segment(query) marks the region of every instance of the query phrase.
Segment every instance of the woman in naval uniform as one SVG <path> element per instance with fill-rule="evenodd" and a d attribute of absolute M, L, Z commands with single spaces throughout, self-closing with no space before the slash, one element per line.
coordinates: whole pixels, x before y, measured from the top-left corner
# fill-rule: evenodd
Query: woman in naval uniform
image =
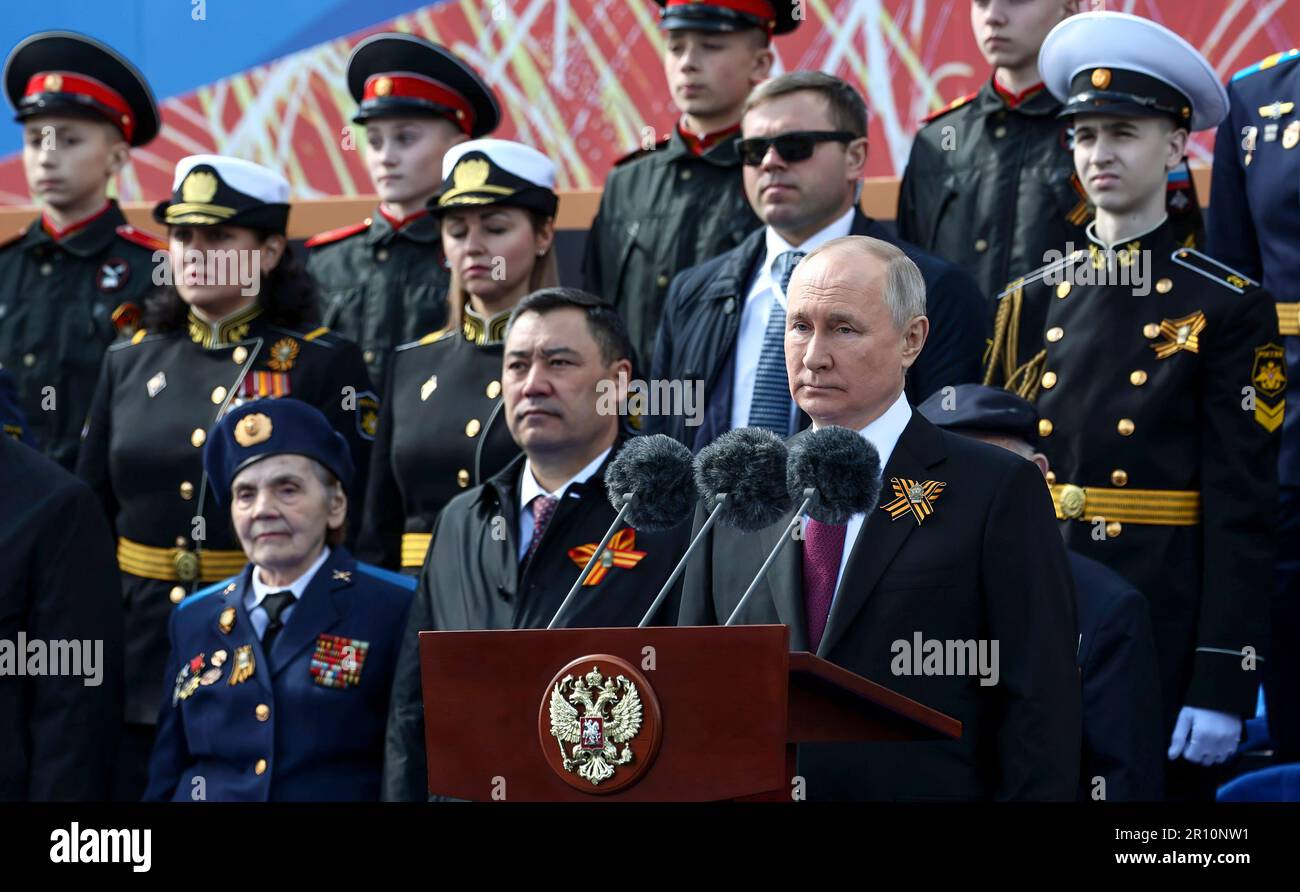
<path fill-rule="evenodd" d="M 210 429 L 232 405 L 260 397 L 297 398 L 318 407 L 347 441 L 364 469 L 378 408 L 359 348 L 309 321 L 315 302 L 310 280 L 287 253 L 288 182 L 262 165 L 220 156 L 201 155 L 185 158 L 177 165 L 172 198 L 156 206 L 153 216 L 168 227 L 169 269 L 173 281 L 147 302 L 143 329 L 107 351 L 84 436 L 76 471 L 98 493 L 113 524 L 123 585 L 126 643 L 126 722 L 113 795 L 121 799 L 137 800 L 144 789 L 148 757 L 162 695 L 169 615 L 198 586 L 240 573 L 246 560 L 230 528 L 228 513 L 217 508 L 202 468 L 202 449 Z"/>
<path fill-rule="evenodd" d="M 443 164 L 444 182 L 429 211 L 441 220 L 442 244 L 450 271 L 447 327 L 396 349 L 392 356 L 366 500 L 360 554 L 364 560 L 416 574 L 423 565 L 436 515 L 454 496 L 500 471 L 519 451 L 502 418 L 501 379 L 505 332 L 513 307 L 529 292 L 559 284 L 553 246 L 556 199 L 554 163 L 531 147 L 495 138 L 463 142 L 446 153 Z"/>

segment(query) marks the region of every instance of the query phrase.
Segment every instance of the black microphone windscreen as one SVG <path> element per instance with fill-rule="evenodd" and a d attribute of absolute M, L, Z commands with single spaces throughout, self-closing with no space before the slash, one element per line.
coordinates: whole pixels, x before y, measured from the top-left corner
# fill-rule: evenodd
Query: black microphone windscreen
<path fill-rule="evenodd" d="M 693 476 L 693 461 L 690 449 L 663 433 L 629 438 L 608 466 L 605 475 L 607 493 L 612 505 L 617 509 L 622 507 L 624 493 L 635 493 L 637 497 L 626 515 L 627 522 L 638 531 L 654 532 L 673 528 L 691 516 L 698 498 Z"/>
<path fill-rule="evenodd" d="M 790 446 L 787 482 L 792 497 L 802 499 L 803 491 L 811 486 L 818 494 L 807 513 L 820 522 L 830 524 L 845 524 L 853 514 L 870 512 L 875 506 L 881 490 L 881 463 L 877 449 L 857 432 L 841 427 L 833 426 L 806 432 Z"/>
<path fill-rule="evenodd" d="M 790 494 L 786 486 L 788 451 L 783 441 L 771 431 L 760 428 L 739 428 L 727 432 L 701 451 L 696 458 L 696 484 L 707 505 L 713 503 L 717 495 L 725 493 L 731 497 L 718 518 L 723 522 L 744 532 L 753 532 L 777 522 L 791 508 Z"/>

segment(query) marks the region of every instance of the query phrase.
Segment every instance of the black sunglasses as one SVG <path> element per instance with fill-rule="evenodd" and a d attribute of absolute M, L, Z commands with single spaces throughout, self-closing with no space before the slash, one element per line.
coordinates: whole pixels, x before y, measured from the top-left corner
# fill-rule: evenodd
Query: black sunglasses
<path fill-rule="evenodd" d="M 747 166 L 757 166 L 761 164 L 769 149 L 774 146 L 782 159 L 790 163 L 802 161 L 811 157 L 818 143 L 827 142 L 839 142 L 848 143 L 858 138 L 855 134 L 845 131 L 794 131 L 771 137 L 755 137 L 739 140 L 736 145 L 743 163 Z"/>

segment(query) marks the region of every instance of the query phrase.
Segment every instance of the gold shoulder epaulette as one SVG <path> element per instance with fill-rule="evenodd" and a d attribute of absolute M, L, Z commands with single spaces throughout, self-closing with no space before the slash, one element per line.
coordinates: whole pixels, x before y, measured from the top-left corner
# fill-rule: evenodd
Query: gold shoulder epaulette
<path fill-rule="evenodd" d="M 1086 256 L 1087 252 L 1081 249 L 1063 257 L 1059 260 L 1045 265 L 1026 276 L 1015 280 L 1007 285 L 996 297 L 999 301 L 1006 296 L 1027 286 L 1042 280 L 1052 273 L 1058 271 L 1069 264 L 1078 262 Z"/>
<path fill-rule="evenodd" d="M 331 330 L 327 327 L 322 326 L 315 329 L 303 336 L 303 340 L 310 342 L 315 340 Z"/>
<path fill-rule="evenodd" d="M 1208 279 L 1212 280 L 1239 294 L 1243 294 L 1249 288 L 1257 287 L 1259 283 L 1209 256 L 1191 248 L 1180 248 L 1170 256 L 1173 261 L 1184 267 L 1192 270 Z"/>

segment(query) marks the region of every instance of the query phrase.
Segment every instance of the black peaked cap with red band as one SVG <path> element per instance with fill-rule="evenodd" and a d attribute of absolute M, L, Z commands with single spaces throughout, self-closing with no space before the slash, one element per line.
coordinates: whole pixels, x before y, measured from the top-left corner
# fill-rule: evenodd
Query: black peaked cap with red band
<path fill-rule="evenodd" d="M 399 33 L 380 33 L 366 38 L 353 49 L 347 67 L 347 82 L 350 93 L 360 106 L 352 121 L 361 125 L 373 118 L 407 116 L 432 116 L 452 120 L 470 139 L 485 136 L 496 128 L 500 119 L 499 103 L 492 90 L 472 68 L 446 49 L 414 35 Z"/>
<path fill-rule="evenodd" d="M 3 77 L 6 92 L 20 122 L 35 116 L 63 114 L 105 120 L 117 127 L 131 146 L 141 146 L 151 141 L 159 132 L 160 120 L 158 106 L 145 78 L 134 66 L 112 48 L 89 37 L 69 31 L 48 31 L 28 36 L 12 50 L 6 61 Z"/>
<path fill-rule="evenodd" d="M 729 32 L 754 27 L 762 29 L 769 34 L 785 34 L 793 31 L 801 24 L 802 16 L 796 16 L 796 10 L 805 4 L 805 0 L 655 0 L 663 9 L 661 13 L 661 26 L 667 30 L 691 30 Z"/>

